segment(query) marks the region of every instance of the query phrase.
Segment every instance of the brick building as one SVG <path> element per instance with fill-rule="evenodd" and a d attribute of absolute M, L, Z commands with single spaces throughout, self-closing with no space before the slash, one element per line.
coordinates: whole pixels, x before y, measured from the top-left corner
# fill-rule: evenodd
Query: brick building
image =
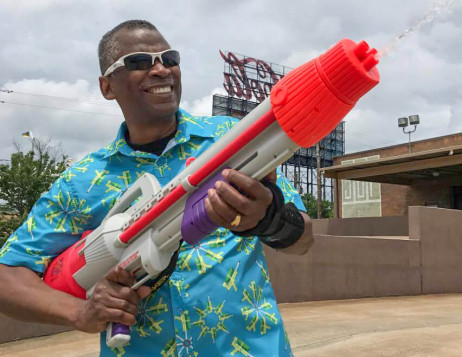
<path fill-rule="evenodd" d="M 413 142 L 410 148 L 407 144 L 398 145 L 349 154 L 334 159 L 334 166 L 322 169 L 325 177 L 334 178 L 335 196 L 335 218 L 398 216 L 407 215 L 409 206 L 428 206 L 446 208 L 462 209 L 462 133 Z"/>

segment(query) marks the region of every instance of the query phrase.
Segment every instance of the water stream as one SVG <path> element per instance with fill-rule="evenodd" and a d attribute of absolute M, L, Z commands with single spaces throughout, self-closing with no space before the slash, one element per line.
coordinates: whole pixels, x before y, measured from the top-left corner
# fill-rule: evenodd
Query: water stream
<path fill-rule="evenodd" d="M 429 24 L 435 20 L 439 16 L 448 11 L 451 5 L 457 1 L 455 0 L 439 0 L 434 3 L 432 7 L 428 9 L 424 16 L 413 24 L 407 29 L 398 36 L 394 37 L 389 43 L 381 48 L 378 52 L 377 58 L 384 57 L 391 51 L 396 48 L 401 41 L 407 36 L 423 27 L 424 25 Z"/>

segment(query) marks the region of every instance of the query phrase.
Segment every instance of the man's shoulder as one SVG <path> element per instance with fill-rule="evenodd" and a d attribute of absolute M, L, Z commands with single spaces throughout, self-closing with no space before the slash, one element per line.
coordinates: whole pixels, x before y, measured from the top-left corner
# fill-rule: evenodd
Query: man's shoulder
<path fill-rule="evenodd" d="M 209 116 L 205 117 L 201 117 L 204 122 L 211 123 L 209 129 L 212 135 L 211 136 L 218 138 L 231 129 L 239 120 L 235 118 L 227 116 Z"/>
<path fill-rule="evenodd" d="M 82 158 L 80 160 L 76 161 L 73 167 L 86 166 L 90 164 L 96 164 L 101 161 L 105 161 L 106 156 L 110 153 L 112 142 L 111 144 L 87 154 Z"/>
<path fill-rule="evenodd" d="M 194 115 L 189 113 L 184 110 L 180 109 L 180 118 L 179 116 L 180 124 L 185 123 L 189 128 L 193 134 L 200 134 L 204 136 L 216 137 L 216 138 L 221 136 L 235 125 L 239 120 L 235 118 L 228 116 L 223 116 L 219 115 L 215 116 L 203 115 Z"/>

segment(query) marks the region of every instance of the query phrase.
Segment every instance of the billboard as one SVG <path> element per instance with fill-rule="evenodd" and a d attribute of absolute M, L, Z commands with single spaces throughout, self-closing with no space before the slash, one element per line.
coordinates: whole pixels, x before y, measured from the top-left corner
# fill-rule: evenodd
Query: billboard
<path fill-rule="evenodd" d="M 269 96 L 271 89 L 291 68 L 274 64 L 261 60 L 250 57 L 239 55 L 226 51 L 225 52 L 219 51 L 219 52 L 225 63 L 224 72 L 224 81 L 223 86 L 228 96 L 245 100 L 259 103 Z"/>

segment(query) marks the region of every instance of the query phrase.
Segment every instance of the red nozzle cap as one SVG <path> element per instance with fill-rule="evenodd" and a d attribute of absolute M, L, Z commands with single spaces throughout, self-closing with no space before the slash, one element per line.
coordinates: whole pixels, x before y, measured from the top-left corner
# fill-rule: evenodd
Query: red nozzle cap
<path fill-rule="evenodd" d="M 366 41 L 365 42 L 364 40 L 360 42 L 353 51 L 357 58 L 361 61 L 365 58 L 369 49 L 369 46 Z"/>
<path fill-rule="evenodd" d="M 380 82 L 379 74 L 375 66 L 378 62 L 376 50 L 371 48 L 364 40 L 357 44 L 351 40 L 345 39 L 339 42 L 322 55 L 293 70 L 278 82 L 272 89 L 270 97 L 273 112 L 280 126 L 292 140 L 300 146 L 308 148 L 330 133 L 352 108 L 356 104 L 357 100 Z"/>
<path fill-rule="evenodd" d="M 357 44 L 351 40 L 347 39 L 343 39 L 325 53 L 319 56 L 318 69 L 325 80 L 331 84 L 338 97 L 348 103 L 354 104 L 359 98 L 367 92 L 379 82 L 379 74 L 375 66 L 379 62 L 375 57 L 377 51 L 370 48 L 366 41 L 362 41 Z"/>
<path fill-rule="evenodd" d="M 363 60 L 362 61 L 364 67 L 366 71 L 369 71 L 378 64 L 379 60 L 377 58 L 378 51 L 374 48 L 367 53 L 365 59 Z"/>

